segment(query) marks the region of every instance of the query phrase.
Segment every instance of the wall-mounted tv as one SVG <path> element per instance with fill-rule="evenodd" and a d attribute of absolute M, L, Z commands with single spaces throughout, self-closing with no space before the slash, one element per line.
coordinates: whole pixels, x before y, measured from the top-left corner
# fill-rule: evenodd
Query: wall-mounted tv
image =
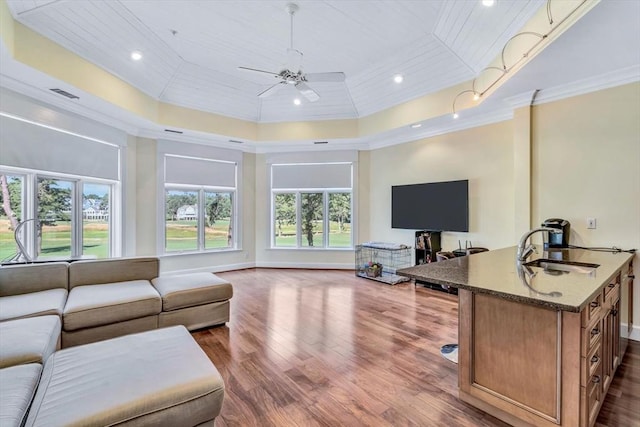
<path fill-rule="evenodd" d="M 392 228 L 421 230 L 469 232 L 468 209 L 468 180 L 392 186 Z"/>

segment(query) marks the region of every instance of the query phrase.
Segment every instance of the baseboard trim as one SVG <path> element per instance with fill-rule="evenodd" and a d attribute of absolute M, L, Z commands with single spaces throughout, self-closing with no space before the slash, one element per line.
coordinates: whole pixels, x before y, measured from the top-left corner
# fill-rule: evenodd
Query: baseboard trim
<path fill-rule="evenodd" d="M 303 263 L 281 262 L 256 262 L 255 267 L 260 268 L 280 268 L 303 269 L 318 269 L 351 270 L 355 269 L 353 263 L 343 264 L 345 263 Z"/>
<path fill-rule="evenodd" d="M 193 273 L 206 272 L 221 272 L 239 270 L 252 268 L 256 267 L 255 263 L 251 262 L 243 263 L 202 267 L 190 269 L 173 270 L 159 273 L 162 276 L 168 276 L 172 275 Z"/>
<path fill-rule="evenodd" d="M 634 325 L 631 332 L 628 337 L 631 340 L 640 342 L 640 326 L 636 325 Z M 621 333 L 623 333 L 627 331 L 628 325 L 624 323 L 621 323 Z"/>

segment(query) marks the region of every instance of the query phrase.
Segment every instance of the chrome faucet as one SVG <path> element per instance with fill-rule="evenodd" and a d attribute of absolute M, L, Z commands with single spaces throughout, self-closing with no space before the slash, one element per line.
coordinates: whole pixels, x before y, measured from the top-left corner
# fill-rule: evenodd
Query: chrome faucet
<path fill-rule="evenodd" d="M 546 231 L 553 234 L 557 234 L 562 233 L 561 229 L 546 227 L 539 227 L 531 230 L 525 233 L 521 238 L 518 246 L 517 253 L 517 261 L 525 261 L 528 256 L 533 252 L 536 252 L 535 245 L 531 244 L 525 247 L 526 243 L 530 236 L 537 232 L 542 232 Z"/>

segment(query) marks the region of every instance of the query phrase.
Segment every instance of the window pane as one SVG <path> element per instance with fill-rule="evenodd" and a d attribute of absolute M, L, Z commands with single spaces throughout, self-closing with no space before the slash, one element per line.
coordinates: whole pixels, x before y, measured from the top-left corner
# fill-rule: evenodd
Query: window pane
<path fill-rule="evenodd" d="M 38 208 L 38 218 L 41 222 L 37 240 L 38 256 L 49 257 L 72 256 L 72 197 L 74 182 L 59 179 L 43 178 L 38 178 L 37 200 Z"/>
<path fill-rule="evenodd" d="M 323 247 L 323 193 L 301 193 L 301 223 L 302 241 L 301 245 L 304 247 Z"/>
<path fill-rule="evenodd" d="M 0 174 L 0 184 L 1 188 L 0 195 L 0 261 L 9 259 L 18 254 L 18 249 L 14 239 L 14 230 L 22 219 L 22 208 L 23 181 L 21 176 L 7 175 Z"/>
<path fill-rule="evenodd" d="M 275 231 L 275 246 L 288 247 L 297 247 L 296 212 L 296 197 L 295 193 L 290 193 L 288 194 L 276 194 L 274 199 L 275 213 L 274 229 Z"/>
<path fill-rule="evenodd" d="M 352 247 L 351 230 L 351 193 L 329 193 L 329 247 Z"/>
<path fill-rule="evenodd" d="M 83 255 L 92 255 L 98 258 L 108 258 L 110 254 L 109 237 L 110 193 L 110 185 L 100 184 L 84 183 L 83 188 Z"/>
<path fill-rule="evenodd" d="M 233 203 L 232 193 L 226 192 L 205 192 L 205 249 L 218 248 L 226 248 L 233 247 L 233 239 L 232 235 L 233 231 L 232 223 L 233 213 Z"/>
<path fill-rule="evenodd" d="M 165 247 L 166 251 L 177 251 L 198 250 L 197 226 L 198 204 L 198 191 L 167 190 L 165 200 L 166 223 L 165 230 Z"/>

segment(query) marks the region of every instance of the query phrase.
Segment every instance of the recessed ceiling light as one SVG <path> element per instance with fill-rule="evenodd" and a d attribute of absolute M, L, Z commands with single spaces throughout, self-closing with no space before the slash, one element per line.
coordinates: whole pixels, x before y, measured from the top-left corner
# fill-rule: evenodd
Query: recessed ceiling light
<path fill-rule="evenodd" d="M 131 54 L 131 59 L 138 61 L 142 59 L 142 53 L 139 51 L 133 51 Z"/>
<path fill-rule="evenodd" d="M 495 4 L 495 0 L 482 0 L 482 2 L 483 6 L 490 7 L 494 5 Z"/>
<path fill-rule="evenodd" d="M 420 123 L 414 123 L 416 124 L 412 124 L 410 127 L 414 129 L 420 128 L 423 125 Z"/>
<path fill-rule="evenodd" d="M 301 100 L 299 98 L 295 98 L 293 101 L 294 105 L 301 105 Z"/>
<path fill-rule="evenodd" d="M 394 82 L 397 83 L 401 83 L 403 80 L 403 76 L 400 74 L 396 74 L 393 78 Z"/>

